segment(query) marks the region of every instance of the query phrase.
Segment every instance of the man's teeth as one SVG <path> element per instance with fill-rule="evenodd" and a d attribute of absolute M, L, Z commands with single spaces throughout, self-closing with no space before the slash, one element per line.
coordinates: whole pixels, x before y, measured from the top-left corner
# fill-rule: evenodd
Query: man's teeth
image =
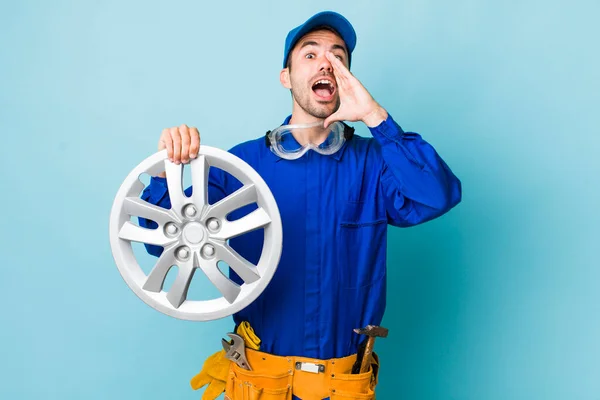
<path fill-rule="evenodd" d="M 326 84 L 330 86 L 332 86 L 332 85 L 331 81 L 327 80 L 320 80 L 316 82 L 313 85 L 313 87 L 319 84 Z"/>

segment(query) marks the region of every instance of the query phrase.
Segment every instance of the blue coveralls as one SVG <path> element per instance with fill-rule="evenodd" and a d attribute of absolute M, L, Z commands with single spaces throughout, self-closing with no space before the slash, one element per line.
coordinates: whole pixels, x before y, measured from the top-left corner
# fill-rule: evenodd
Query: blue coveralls
<path fill-rule="evenodd" d="M 273 279 L 258 299 L 233 317 L 236 325 L 245 320 L 249 322 L 262 341 L 261 350 L 278 355 L 292 355 L 323 359 L 342 357 L 355 353 L 362 338 L 353 332 L 354 328 L 380 324 L 384 314 L 386 298 L 386 244 L 388 224 L 404 227 L 416 225 L 441 216 L 461 201 L 461 183 L 432 147 L 416 133 L 404 132 L 389 115 L 387 120 L 370 130 L 373 138 L 366 138 L 355 135 L 335 154 L 328 156 L 311 151 L 294 161 L 278 158 L 267 146 L 263 137 L 237 145 L 229 151 L 244 160 L 260 174 L 272 191 L 281 215 L 283 230 L 283 248 L 280 262 Z M 259 230 L 230 240 L 230 246 L 252 263 L 259 262 L 263 232 Z M 220 170 L 210 168 L 209 202 L 213 203 L 238 189 L 241 184 Z M 165 178 L 154 177 L 142 194 L 143 199 L 166 208 L 170 207 Z M 160 255 L 162 247 L 146 246 L 151 254 Z M 251 210 L 247 206 L 231 217 L 238 218 Z M 141 221 L 143 226 L 156 227 L 152 221 Z"/>

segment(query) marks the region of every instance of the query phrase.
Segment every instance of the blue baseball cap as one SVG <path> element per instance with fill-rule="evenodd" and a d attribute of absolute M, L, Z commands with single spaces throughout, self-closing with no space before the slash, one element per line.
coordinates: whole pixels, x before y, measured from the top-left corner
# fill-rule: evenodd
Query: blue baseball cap
<path fill-rule="evenodd" d="M 350 66 L 351 54 L 355 47 L 356 43 L 356 34 L 354 29 L 348 20 L 338 13 L 331 11 L 325 11 L 316 14 L 310 18 L 303 24 L 291 30 L 286 37 L 283 64 L 283 68 L 286 68 L 289 55 L 299 39 L 316 28 L 324 26 L 329 27 L 336 31 L 345 43 L 348 51 L 348 61 Z"/>

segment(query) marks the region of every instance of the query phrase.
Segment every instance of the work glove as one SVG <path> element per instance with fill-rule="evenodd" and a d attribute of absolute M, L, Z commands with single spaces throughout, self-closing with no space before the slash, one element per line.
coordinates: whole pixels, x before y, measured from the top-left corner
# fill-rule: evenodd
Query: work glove
<path fill-rule="evenodd" d="M 261 341 L 258 336 L 254 333 L 253 329 L 247 321 L 244 321 L 237 327 L 236 332 L 237 334 L 244 339 L 245 344 L 246 348 L 249 348 L 253 350 L 259 350 Z"/>
<path fill-rule="evenodd" d="M 225 391 L 227 377 L 231 361 L 225 357 L 225 351 L 221 350 L 208 357 L 205 361 L 201 370 L 200 373 L 193 377 L 190 382 L 192 389 L 197 390 L 206 385 L 208 385 L 202 397 L 202 400 L 215 400 L 219 395 Z"/>
<path fill-rule="evenodd" d="M 190 383 L 192 388 L 196 390 L 206 385 L 208 385 L 202 397 L 202 400 L 215 400 L 219 395 L 225 391 L 227 379 L 231 361 L 225 357 L 225 350 L 222 350 L 208 357 L 204 363 L 201 371 L 191 379 Z M 244 339 L 246 347 L 257 351 L 260 347 L 261 340 L 257 337 L 249 323 L 245 321 L 236 328 L 236 333 Z"/>

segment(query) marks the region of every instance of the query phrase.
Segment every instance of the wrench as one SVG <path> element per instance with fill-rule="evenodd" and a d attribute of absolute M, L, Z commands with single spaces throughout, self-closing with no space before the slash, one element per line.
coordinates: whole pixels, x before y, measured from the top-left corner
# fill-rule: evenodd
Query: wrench
<path fill-rule="evenodd" d="M 223 348 L 226 352 L 226 358 L 236 363 L 240 368 L 248 370 L 252 370 L 249 365 L 245 355 L 245 344 L 244 339 L 240 336 L 236 334 L 232 333 L 227 334 L 232 340 L 231 344 L 224 339 L 222 341 Z"/>

